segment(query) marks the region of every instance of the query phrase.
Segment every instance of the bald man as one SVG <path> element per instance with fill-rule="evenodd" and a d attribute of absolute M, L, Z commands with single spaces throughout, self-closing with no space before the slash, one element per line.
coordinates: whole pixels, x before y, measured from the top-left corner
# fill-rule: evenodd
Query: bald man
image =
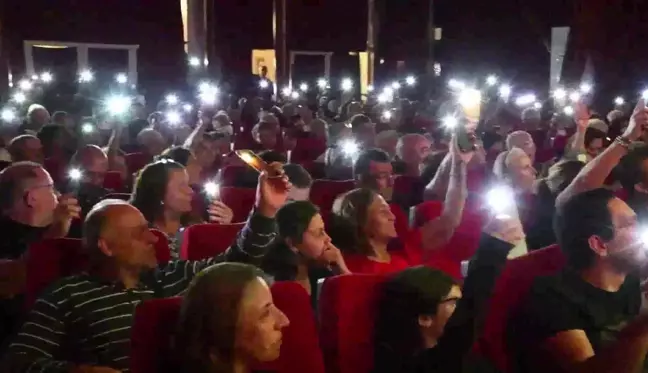
<path fill-rule="evenodd" d="M 258 265 L 276 237 L 275 228 L 275 213 L 286 201 L 290 184 L 284 176 L 278 185 L 276 178 L 270 179 L 265 171 L 259 179 L 255 209 L 245 226 L 229 249 L 214 257 L 199 261 L 171 261 L 167 264 L 158 264 L 154 246 L 158 238 L 148 229 L 148 222 L 139 210 L 124 201 L 106 200 L 94 207 L 84 222 L 84 247 L 90 259 L 90 272 L 62 279 L 42 295 L 35 303 L 26 322 L 9 347 L 0 370 L 6 372 L 48 371 L 55 367 L 62 372 L 93 372 L 112 373 L 129 371 L 130 366 L 131 344 L 131 329 L 136 305 L 148 299 L 182 295 L 196 274 L 203 269 L 216 263 L 226 261 L 245 262 Z M 71 347 L 77 348 L 78 352 L 63 349 Z M 71 360 L 57 360 L 63 357 Z"/>
<path fill-rule="evenodd" d="M 44 160 L 44 155 L 41 141 L 35 135 L 21 135 L 12 139 L 9 145 L 8 150 L 11 156 L 12 161 L 15 162 L 28 161 L 42 164 Z"/>
<path fill-rule="evenodd" d="M 142 147 L 145 152 L 152 157 L 154 157 L 161 154 L 167 146 L 166 142 L 163 136 L 157 131 L 151 128 L 144 128 L 137 136 L 137 141 L 138 145 Z"/>
<path fill-rule="evenodd" d="M 97 186 L 102 187 L 104 182 L 105 176 L 108 170 L 108 158 L 102 149 L 95 145 L 85 145 L 74 155 L 71 161 L 72 165 L 82 171 L 83 178 L 83 182 Z"/>
<path fill-rule="evenodd" d="M 418 134 L 407 134 L 399 138 L 396 148 L 396 153 L 400 161 L 402 161 L 405 165 L 404 174 L 410 176 L 420 176 L 426 159 L 430 155 L 431 149 L 431 143 L 425 136 Z"/>

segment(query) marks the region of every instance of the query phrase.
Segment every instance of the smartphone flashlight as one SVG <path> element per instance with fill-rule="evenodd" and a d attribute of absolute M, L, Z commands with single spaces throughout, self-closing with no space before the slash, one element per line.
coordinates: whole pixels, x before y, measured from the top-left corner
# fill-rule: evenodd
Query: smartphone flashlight
<path fill-rule="evenodd" d="M 108 98 L 106 102 L 106 106 L 110 114 L 115 115 L 121 115 L 126 113 L 129 108 L 131 104 L 131 98 L 121 95 L 117 95 Z"/>
<path fill-rule="evenodd" d="M 82 177 L 83 175 L 81 170 L 76 168 L 73 168 L 69 170 L 68 175 L 69 179 L 76 182 L 77 181 L 79 181 Z"/>
<path fill-rule="evenodd" d="M 351 140 L 346 140 L 341 143 L 341 149 L 344 154 L 348 157 L 354 157 L 359 151 L 359 147 L 357 143 L 355 141 Z"/>
<path fill-rule="evenodd" d="M 90 133 L 94 132 L 94 126 L 90 123 L 86 123 L 81 126 L 82 133 L 86 134 L 90 134 Z"/>
<path fill-rule="evenodd" d="M 213 182 L 206 182 L 204 186 L 204 190 L 206 194 L 210 199 L 214 199 L 218 197 L 220 189 L 219 185 L 217 183 Z"/>
<path fill-rule="evenodd" d="M 235 153 L 237 156 L 247 164 L 259 172 L 262 172 L 267 169 L 267 165 L 265 161 L 264 161 L 253 152 L 250 150 L 236 150 Z"/>
<path fill-rule="evenodd" d="M 511 218 L 510 212 L 515 203 L 513 199 L 514 192 L 508 187 L 504 186 L 497 186 L 488 191 L 486 195 L 486 203 L 497 219 L 504 219 Z"/>

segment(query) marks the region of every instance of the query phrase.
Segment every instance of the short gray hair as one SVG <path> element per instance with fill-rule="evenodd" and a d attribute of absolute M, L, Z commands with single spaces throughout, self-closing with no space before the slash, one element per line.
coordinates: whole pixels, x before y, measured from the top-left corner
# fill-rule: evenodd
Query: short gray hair
<path fill-rule="evenodd" d="M 24 192 L 27 185 L 30 181 L 38 177 L 37 170 L 43 167 L 37 163 L 26 161 L 21 162 L 17 162 L 12 164 L 0 172 L 0 211 L 3 212 L 13 207 L 17 197 L 18 198 Z"/>
<path fill-rule="evenodd" d="M 83 233 L 82 237 L 83 245 L 90 258 L 91 262 L 102 258 L 101 251 L 97 245 L 106 222 L 106 216 L 109 209 L 114 206 L 125 205 L 130 205 L 128 202 L 117 199 L 105 199 L 94 205 L 92 209 L 87 214 L 83 224 Z"/>

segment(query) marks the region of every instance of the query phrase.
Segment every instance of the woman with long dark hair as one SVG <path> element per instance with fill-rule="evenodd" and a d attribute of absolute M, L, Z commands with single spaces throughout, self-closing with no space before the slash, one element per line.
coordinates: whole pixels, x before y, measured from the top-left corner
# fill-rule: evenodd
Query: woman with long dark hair
<path fill-rule="evenodd" d="M 262 271 L 251 265 L 236 263 L 221 263 L 208 268 L 195 277 L 183 299 L 178 332 L 175 342 L 181 370 L 188 373 L 248 373 L 253 362 L 263 362 L 275 360 L 279 357 L 282 338 L 282 331 L 289 323 L 286 315 L 273 304 L 270 289 Z"/>

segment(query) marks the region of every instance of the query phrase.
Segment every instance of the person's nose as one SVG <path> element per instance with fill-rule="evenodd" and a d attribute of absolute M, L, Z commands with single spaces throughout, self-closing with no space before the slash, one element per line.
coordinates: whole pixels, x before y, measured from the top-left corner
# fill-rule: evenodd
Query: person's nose
<path fill-rule="evenodd" d="M 277 307 L 277 321 L 276 325 L 279 330 L 284 328 L 290 325 L 290 321 L 286 315 L 279 309 Z"/>

